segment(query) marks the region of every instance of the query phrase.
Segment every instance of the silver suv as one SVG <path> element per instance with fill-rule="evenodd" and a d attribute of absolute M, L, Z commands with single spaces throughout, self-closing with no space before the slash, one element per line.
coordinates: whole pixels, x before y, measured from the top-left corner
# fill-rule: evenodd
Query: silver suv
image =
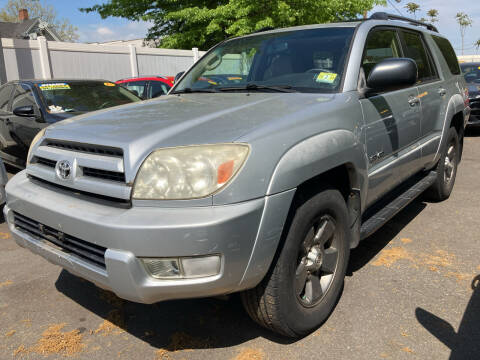
<path fill-rule="evenodd" d="M 18 244 L 125 299 L 142 303 L 154 303 L 163 300 L 213 296 L 240 292 L 247 312 L 257 323 L 291 338 L 307 334 L 327 319 L 340 295 L 351 250 L 425 190 L 433 201 L 444 200 L 450 196 L 461 156 L 464 130 L 469 114 L 466 85 L 451 45 L 433 26 L 381 13 L 366 21 L 306 26 L 266 31 L 224 41 L 212 49 L 186 73 L 166 97 L 86 114 L 52 125 L 38 135 L 31 146 L 26 170 L 16 175 L 7 186 L 5 216 Z"/>

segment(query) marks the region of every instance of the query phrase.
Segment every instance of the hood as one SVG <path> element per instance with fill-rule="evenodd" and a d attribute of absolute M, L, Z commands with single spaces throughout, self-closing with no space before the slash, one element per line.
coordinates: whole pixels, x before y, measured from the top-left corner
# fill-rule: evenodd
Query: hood
<path fill-rule="evenodd" d="M 350 96 L 343 94 L 268 93 L 196 93 L 192 94 L 171 95 L 155 99 L 134 103 L 77 116 L 54 124 L 47 129 L 46 137 L 78 142 L 122 148 L 128 161 L 132 164 L 137 163 L 155 149 L 165 147 L 232 142 L 239 140 L 246 143 L 258 136 L 269 137 L 274 131 L 275 127 L 282 123 L 292 127 L 303 118 L 314 116 L 318 121 L 328 117 L 320 114 L 332 114 L 345 103 Z"/>
<path fill-rule="evenodd" d="M 86 112 L 62 112 L 60 113 L 50 113 L 46 116 L 48 116 L 48 122 L 54 123 L 60 121 L 84 114 Z"/>
<path fill-rule="evenodd" d="M 260 125 L 286 115 L 304 110 L 309 107 L 332 102 L 338 94 L 266 93 L 235 93 L 171 95 L 88 113 L 70 118 L 54 124 L 48 128 L 47 135 L 51 137 L 120 147 L 139 142 L 144 146 L 172 146 L 233 141 Z"/>

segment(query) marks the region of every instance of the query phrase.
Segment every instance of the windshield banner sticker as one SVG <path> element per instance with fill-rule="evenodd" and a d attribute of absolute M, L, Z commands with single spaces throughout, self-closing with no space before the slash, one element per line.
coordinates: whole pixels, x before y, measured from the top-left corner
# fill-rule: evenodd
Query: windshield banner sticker
<path fill-rule="evenodd" d="M 337 74 L 335 73 L 321 72 L 316 76 L 316 82 L 321 83 L 333 84 L 333 83 L 337 77 Z"/>
<path fill-rule="evenodd" d="M 66 83 L 48 83 L 46 84 L 40 84 L 39 87 L 42 90 L 55 90 L 66 89 L 70 89 L 70 86 Z"/>

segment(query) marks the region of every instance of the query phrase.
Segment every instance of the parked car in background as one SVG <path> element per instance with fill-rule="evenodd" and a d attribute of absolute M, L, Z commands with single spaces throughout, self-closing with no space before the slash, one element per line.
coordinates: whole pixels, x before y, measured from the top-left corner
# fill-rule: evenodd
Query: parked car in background
<path fill-rule="evenodd" d="M 463 63 L 460 65 L 466 82 L 468 86 L 469 94 L 469 98 L 471 113 L 468 125 L 480 126 L 480 62 L 471 62 L 469 63 Z"/>
<path fill-rule="evenodd" d="M 18 173 L 7 185 L 7 203 L 3 211 L 16 242 L 71 272 L 114 292 L 121 298 L 142 303 L 240 293 L 247 312 L 260 325 L 289 337 L 303 336 L 325 322 L 341 295 L 351 250 L 425 191 L 434 202 L 447 199 L 452 191 L 462 152 L 464 129 L 469 113 L 465 82 L 452 46 L 432 25 L 379 12 L 369 20 L 304 26 L 266 31 L 227 40 L 212 49 L 190 68 L 163 99 L 128 105 L 50 126 L 37 136 L 30 149 L 26 171 Z M 243 79 L 233 85 L 208 84 L 198 79 L 234 73 Z"/>
<path fill-rule="evenodd" d="M 143 77 L 138 77 L 118 80 L 116 83 L 122 86 L 131 91 L 143 99 L 149 99 L 158 97 L 164 95 L 166 95 L 173 85 L 172 77 L 152 76 L 147 76 Z"/>
<path fill-rule="evenodd" d="M 124 104 L 140 101 L 139 97 L 112 82 L 104 80 L 29 80 L 8 82 L 0 87 L 0 156 L 6 162 L 18 167 L 24 167 L 30 143 L 40 130 L 53 123 L 84 113 Z"/>
<path fill-rule="evenodd" d="M 5 187 L 8 181 L 8 177 L 7 172 L 5 166 L 3 162 L 0 157 L 0 206 L 4 204 L 6 200 L 6 198 Z"/>

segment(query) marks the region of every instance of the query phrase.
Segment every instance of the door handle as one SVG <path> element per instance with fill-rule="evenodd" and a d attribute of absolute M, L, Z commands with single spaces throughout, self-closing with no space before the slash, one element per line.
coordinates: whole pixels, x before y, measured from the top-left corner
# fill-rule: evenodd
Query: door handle
<path fill-rule="evenodd" d="M 413 107 L 420 103 L 420 99 L 416 97 L 413 97 L 413 96 L 408 100 L 408 104 L 409 103 L 411 107 Z"/>
<path fill-rule="evenodd" d="M 12 124 L 11 123 L 10 119 L 8 118 L 5 119 L 5 124 L 8 125 Z"/>
<path fill-rule="evenodd" d="M 447 92 L 447 90 L 443 88 L 439 88 L 438 93 L 440 96 L 445 96 Z"/>

